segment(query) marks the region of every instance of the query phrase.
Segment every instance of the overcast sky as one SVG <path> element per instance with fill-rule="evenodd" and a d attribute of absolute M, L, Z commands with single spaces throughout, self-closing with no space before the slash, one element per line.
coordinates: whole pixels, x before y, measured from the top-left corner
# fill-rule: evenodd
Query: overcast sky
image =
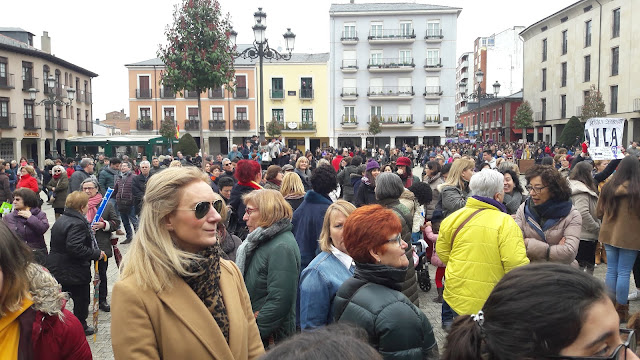
<path fill-rule="evenodd" d="M 69 0 L 61 2 L 38 0 L 25 1 L 5 1 L 2 7 L 3 19 L 0 26 L 22 28 L 34 34 L 34 46 L 40 48 L 40 37 L 43 31 L 48 31 L 52 41 L 52 53 L 63 59 L 99 74 L 93 81 L 93 118 L 104 119 L 107 112 L 123 109 L 128 114 L 128 88 L 126 64 L 155 58 L 160 43 L 165 43 L 164 30 L 172 21 L 173 6 L 181 0 L 119 0 L 101 1 Z M 283 46 L 282 35 L 289 26 L 296 35 L 295 52 L 327 52 L 329 48 L 329 8 L 331 3 L 347 3 L 349 0 L 219 0 L 223 11 L 230 13 L 234 27 L 238 33 L 238 43 L 249 43 L 253 41 L 253 13 L 260 5 L 267 14 L 267 36 L 272 47 Z M 484 1 L 472 0 L 422 0 L 417 2 L 462 8 L 458 21 L 457 55 L 472 50 L 474 39 L 480 36 L 487 36 L 514 26 L 528 26 L 568 6 L 578 0 L 545 0 L 529 1 L 497 0 Z M 413 2 L 417 1 L 380 1 L 374 0 L 364 1 L 354 0 L 358 3 L 371 2 Z"/>

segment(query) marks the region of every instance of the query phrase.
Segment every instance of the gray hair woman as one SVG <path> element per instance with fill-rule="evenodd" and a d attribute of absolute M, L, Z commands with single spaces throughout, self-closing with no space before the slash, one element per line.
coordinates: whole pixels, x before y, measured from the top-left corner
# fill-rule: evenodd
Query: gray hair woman
<path fill-rule="evenodd" d="M 54 209 L 55 217 L 56 220 L 63 214 L 69 187 L 69 182 L 66 171 L 61 165 L 57 165 L 52 168 L 52 179 L 47 183 L 46 187 L 50 194 L 50 203 Z"/>
<path fill-rule="evenodd" d="M 388 209 L 392 210 L 398 217 L 401 223 L 402 228 L 401 237 L 407 244 L 411 244 L 411 233 L 413 222 L 413 216 L 407 208 L 400 203 L 399 199 L 403 192 L 404 188 L 401 178 L 395 173 L 381 173 L 376 179 L 375 193 L 379 204 Z M 416 277 L 413 256 L 413 250 L 411 246 L 407 246 L 406 255 L 409 261 L 409 265 L 402 288 L 402 292 L 417 306 L 419 306 Z"/>

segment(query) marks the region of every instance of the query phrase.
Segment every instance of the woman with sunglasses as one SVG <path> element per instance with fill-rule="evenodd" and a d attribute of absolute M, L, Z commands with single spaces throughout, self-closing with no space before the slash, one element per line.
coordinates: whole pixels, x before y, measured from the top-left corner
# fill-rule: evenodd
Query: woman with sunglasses
<path fill-rule="evenodd" d="M 343 226 L 343 240 L 345 248 L 355 262 L 355 274 L 341 285 L 334 300 L 334 311 L 335 321 L 339 323 L 350 323 L 366 330 L 369 336 L 369 342 L 386 359 L 439 359 L 438 346 L 430 323 L 425 314 L 400 292 L 404 282 L 409 262 L 405 254 L 408 245 L 401 237 L 402 225 L 394 212 L 379 205 L 368 205 L 357 209 L 348 217 Z"/>
<path fill-rule="evenodd" d="M 636 333 L 632 330 L 619 328 L 619 319 L 613 304 L 602 281 L 580 270 L 561 264 L 544 263 L 528 265 L 514 269 L 503 277 L 494 288 L 478 314 L 459 316 L 447 337 L 447 342 L 442 360 L 466 359 L 470 360 L 491 359 L 499 360 L 558 359 L 593 360 L 598 359 L 625 360 L 639 360 L 636 354 Z"/>
<path fill-rule="evenodd" d="M 63 213 L 66 200 L 68 194 L 69 182 L 65 169 L 61 165 L 57 165 L 52 168 L 52 177 L 46 186 L 47 190 L 51 193 L 50 202 L 54 210 L 56 221 Z"/>
<path fill-rule="evenodd" d="M 527 254 L 531 262 L 542 261 L 556 262 L 578 266 L 576 259 L 582 228 L 582 218 L 580 213 L 571 202 L 571 189 L 568 182 L 552 165 L 535 165 L 526 172 L 525 177 L 528 184 L 526 188 L 529 193 L 529 197 L 518 209 L 515 219 L 523 233 Z"/>
<path fill-rule="evenodd" d="M 244 279 L 251 301 L 251 306 L 255 315 L 260 337 L 265 348 L 278 343 L 295 334 L 296 326 L 296 302 L 298 282 L 301 266 L 300 250 L 291 230 L 292 209 L 280 193 L 274 190 L 264 189 L 250 192 L 242 197 L 246 208 L 244 218 L 250 233 L 237 251 L 236 262 Z"/>
<path fill-rule="evenodd" d="M 115 359 L 146 358 L 190 359 L 220 358 L 237 359 L 256 359 L 264 353 L 246 289 L 240 271 L 232 262 L 222 259 L 217 228 L 224 203 L 215 196 L 209 184 L 207 175 L 195 167 L 167 168 L 149 178 L 144 198 L 145 205 L 140 214 L 140 227 L 124 260 L 121 275 L 113 290 L 111 332 Z"/>

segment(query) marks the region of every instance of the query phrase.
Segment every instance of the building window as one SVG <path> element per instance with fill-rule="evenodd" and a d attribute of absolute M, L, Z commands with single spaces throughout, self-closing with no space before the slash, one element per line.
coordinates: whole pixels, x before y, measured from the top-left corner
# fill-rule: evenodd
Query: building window
<path fill-rule="evenodd" d="M 370 114 L 372 118 L 377 117 L 380 121 L 381 119 L 381 106 L 371 106 L 370 109 Z"/>
<path fill-rule="evenodd" d="M 584 57 L 584 82 L 589 82 L 590 80 L 590 75 L 591 61 L 591 57 L 592 56 L 588 55 Z"/>
<path fill-rule="evenodd" d="M 356 37 L 356 27 L 355 23 L 347 23 L 349 24 L 344 24 L 343 31 L 343 39 L 355 39 Z"/>
<path fill-rule="evenodd" d="M 313 99 L 313 85 L 312 78 L 310 77 L 303 77 L 302 79 L 301 77 L 300 88 L 300 97 L 303 98 L 309 99 Z"/>
<path fill-rule="evenodd" d="M 546 98 L 542 98 L 544 99 L 541 99 L 541 120 L 544 121 L 546 120 L 546 113 L 547 105 Z"/>
<path fill-rule="evenodd" d="M 215 107 L 213 108 L 212 109 L 212 120 L 215 121 L 223 121 L 224 119 L 223 112 L 223 108 L 221 107 Z"/>
<path fill-rule="evenodd" d="M 566 30 L 562 31 L 562 39 L 561 43 L 562 47 L 562 55 L 563 55 L 567 54 L 568 46 L 568 40 L 567 35 L 568 37 L 567 31 L 569 30 Z"/>
<path fill-rule="evenodd" d="M 615 76 L 618 75 L 619 71 L 619 47 L 616 47 L 612 49 L 611 56 L 611 76 Z"/>
<path fill-rule="evenodd" d="M 282 109 L 272 109 L 272 120 L 274 120 L 278 122 L 284 122 L 284 110 Z"/>
<path fill-rule="evenodd" d="M 235 96 L 237 98 L 248 98 L 249 95 L 247 87 L 247 76 L 245 75 L 236 75 L 236 79 Z"/>
<path fill-rule="evenodd" d="M 8 84 L 8 73 L 7 75 L 8 59 L 5 57 L 0 57 L 0 86 L 7 86 Z"/>
<path fill-rule="evenodd" d="M 370 59 L 369 64 L 372 65 L 382 65 L 383 63 L 383 52 L 379 50 L 372 50 L 370 53 Z"/>
<path fill-rule="evenodd" d="M 9 116 L 9 98 L 5 97 L 1 97 L 3 98 L 0 98 L 0 120 L 8 120 Z"/>
<path fill-rule="evenodd" d="M 587 47 L 591 46 L 592 25 L 592 22 L 593 21 L 589 20 L 585 22 L 585 45 L 583 46 Z"/>
<path fill-rule="evenodd" d="M 175 121 L 175 108 L 171 107 L 167 107 L 169 108 L 164 108 L 163 113 L 164 111 L 164 119 L 169 119 L 173 121 Z"/>
<path fill-rule="evenodd" d="M 150 120 L 151 118 L 151 108 L 140 108 L 140 119 L 143 120 Z"/>
<path fill-rule="evenodd" d="M 370 32 L 370 36 L 375 38 L 377 37 L 378 38 L 383 36 L 383 27 L 382 23 L 371 23 Z"/>
<path fill-rule="evenodd" d="M 271 97 L 275 99 L 282 99 L 284 98 L 283 79 L 284 78 L 272 78 L 272 88 Z"/>
<path fill-rule="evenodd" d="M 547 60 L 547 39 L 543 39 L 542 42 L 542 60 L 543 62 Z"/>
<path fill-rule="evenodd" d="M 611 100 L 610 113 L 614 114 L 618 113 L 618 107 L 617 109 L 618 103 L 618 86 L 616 85 L 610 87 L 611 96 Z"/>
<path fill-rule="evenodd" d="M 188 108 L 188 120 L 192 120 L 190 121 L 197 120 L 195 121 L 199 120 L 198 108 L 196 107 L 192 107 Z"/>
<path fill-rule="evenodd" d="M 302 117 L 302 122 L 308 123 L 313 122 L 313 109 L 302 109 L 302 113 L 301 111 Z"/>
<path fill-rule="evenodd" d="M 547 85 L 547 69 L 545 68 L 543 69 L 542 70 L 542 91 L 546 91 Z"/>
<path fill-rule="evenodd" d="M 562 64 L 561 62 L 561 87 L 565 87 L 567 83 L 567 62 L 563 62 Z"/>
<path fill-rule="evenodd" d="M 427 66 L 433 67 L 438 66 L 441 64 L 441 60 L 439 54 L 439 49 L 430 49 L 428 50 L 427 51 L 427 63 L 426 61 Z"/>
<path fill-rule="evenodd" d="M 613 10 L 612 29 L 612 38 L 616 38 L 620 36 L 620 8 Z"/>
<path fill-rule="evenodd" d="M 561 95 L 561 109 L 560 118 L 562 119 L 566 118 L 566 95 Z"/>
<path fill-rule="evenodd" d="M 442 32 L 439 21 L 428 21 L 427 24 L 427 37 L 437 37 L 442 36 Z"/>
<path fill-rule="evenodd" d="M 28 90 L 33 87 L 33 65 L 31 62 L 27 62 L 23 61 L 22 64 L 22 74 L 23 86 L 23 90 Z"/>
<path fill-rule="evenodd" d="M 412 22 L 410 21 L 402 21 L 404 22 L 400 22 L 400 35 L 403 37 L 411 37 L 413 33 L 412 24 Z"/>
<path fill-rule="evenodd" d="M 345 106 L 344 109 L 344 115 L 343 122 L 351 123 L 355 123 L 356 121 L 355 110 L 355 106 Z"/>
<path fill-rule="evenodd" d="M 399 55 L 399 63 L 406 65 L 409 65 L 413 63 L 412 54 L 411 50 L 400 50 Z"/>
<path fill-rule="evenodd" d="M 239 107 L 237 108 L 236 109 L 236 120 L 248 120 L 247 112 L 247 108 L 245 107 Z"/>

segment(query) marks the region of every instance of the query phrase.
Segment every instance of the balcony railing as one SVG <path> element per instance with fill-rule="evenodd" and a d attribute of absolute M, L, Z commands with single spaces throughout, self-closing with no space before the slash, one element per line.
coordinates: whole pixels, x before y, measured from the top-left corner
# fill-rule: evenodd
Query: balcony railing
<path fill-rule="evenodd" d="M 249 89 L 246 87 L 236 87 L 235 90 L 234 94 L 234 98 L 239 99 L 245 99 L 249 98 Z"/>
<path fill-rule="evenodd" d="M 398 70 L 411 70 L 416 67 L 412 57 L 408 59 L 392 58 L 383 58 L 381 59 L 373 58 L 369 60 L 367 68 L 372 71 L 376 70 L 381 71 L 391 71 L 395 69 Z"/>
<path fill-rule="evenodd" d="M 312 89 L 300 89 L 299 94 L 299 98 L 302 99 L 313 99 L 314 97 L 314 90 Z"/>
<path fill-rule="evenodd" d="M 353 87 L 343 87 L 341 93 L 341 97 L 346 98 L 353 98 L 358 97 L 357 88 Z"/>
<path fill-rule="evenodd" d="M 316 123 L 311 121 L 302 121 L 300 122 L 289 122 L 283 123 L 283 127 L 282 131 L 315 131 L 316 129 Z"/>
<path fill-rule="evenodd" d="M 15 78 L 14 74 L 6 74 L 9 76 L 1 77 L 0 78 L 0 88 L 5 88 L 14 89 L 15 87 Z"/>
<path fill-rule="evenodd" d="M 90 104 L 92 104 L 92 93 L 87 91 L 85 93 L 85 103 Z"/>
<path fill-rule="evenodd" d="M 425 40 L 437 39 L 441 39 L 443 38 L 443 34 L 442 29 L 428 29 L 426 33 Z"/>
<path fill-rule="evenodd" d="M 223 99 L 224 97 L 224 93 L 222 87 L 219 87 L 215 89 L 209 89 L 208 92 L 208 98 L 213 99 Z"/>
<path fill-rule="evenodd" d="M 209 120 L 209 130 L 212 131 L 222 131 L 226 130 L 226 121 L 222 120 Z"/>
<path fill-rule="evenodd" d="M 150 117 L 143 117 L 139 119 L 138 119 L 136 123 L 136 129 L 139 131 L 149 131 L 153 130 L 153 122 Z"/>
<path fill-rule="evenodd" d="M 190 120 L 185 120 L 184 124 L 185 130 L 189 131 L 194 130 L 200 130 L 200 120 L 198 119 L 188 119 Z"/>
<path fill-rule="evenodd" d="M 270 98 L 273 99 L 284 99 L 284 90 L 282 89 L 271 89 L 269 90 Z"/>
<path fill-rule="evenodd" d="M 92 134 L 93 134 L 93 123 L 92 121 L 88 121 L 87 124 L 87 133 Z"/>
<path fill-rule="evenodd" d="M 367 95 L 370 96 L 398 96 L 415 95 L 413 90 L 413 86 L 402 86 L 398 87 L 369 87 Z"/>
<path fill-rule="evenodd" d="M 403 125 L 401 124 L 409 125 L 414 123 L 413 119 L 413 115 L 403 114 L 398 115 L 371 115 L 369 119 L 378 118 L 381 125 Z"/>
<path fill-rule="evenodd" d="M 75 101 L 78 103 L 84 102 L 85 100 L 85 95 L 84 90 L 77 90 L 75 96 Z"/>
<path fill-rule="evenodd" d="M 138 88 L 140 89 L 136 89 L 136 98 L 139 99 L 151 99 L 152 97 L 152 89 L 142 89 Z"/>
<path fill-rule="evenodd" d="M 636 98 L 635 100 L 634 98 L 634 102 L 633 111 L 636 112 L 640 112 L 640 98 Z"/>
<path fill-rule="evenodd" d="M 343 59 L 342 61 L 341 70 L 345 71 L 346 72 L 350 71 L 354 71 L 358 69 L 357 60 L 355 59 Z"/>
<path fill-rule="evenodd" d="M 85 120 L 77 119 L 77 131 L 80 132 L 86 132 L 87 124 Z"/>
<path fill-rule="evenodd" d="M 39 88 L 39 79 L 37 78 L 32 78 L 30 79 L 23 79 L 22 82 L 22 90 L 28 92 L 30 88 L 35 88 L 37 91 Z"/>
<path fill-rule="evenodd" d="M 425 125 L 436 124 L 441 124 L 442 120 L 441 122 L 440 115 L 438 114 L 425 114 L 425 118 L 424 123 Z"/>
<path fill-rule="evenodd" d="M 370 40 L 398 40 L 415 39 L 416 36 L 413 28 L 410 33 L 399 29 L 382 29 L 384 30 L 370 31 L 368 38 Z"/>
<path fill-rule="evenodd" d="M 425 65 L 425 69 L 438 69 L 442 67 L 442 62 L 441 58 L 427 58 L 426 61 Z"/>
<path fill-rule="evenodd" d="M 424 96 L 439 96 L 443 94 L 443 92 L 440 86 L 426 86 L 425 89 Z"/>
<path fill-rule="evenodd" d="M 9 113 L 8 116 L 4 117 L 0 117 L 0 129 L 5 129 L 16 128 L 16 114 L 14 113 Z"/>
<path fill-rule="evenodd" d="M 358 125 L 357 116 L 355 115 L 350 115 L 352 116 L 347 115 L 343 115 L 342 118 L 341 124 L 344 126 L 354 126 Z"/>
<path fill-rule="evenodd" d="M 163 98 L 168 99 L 172 99 L 176 97 L 176 93 L 173 89 L 169 88 L 161 88 L 160 91 L 160 97 Z"/>
<path fill-rule="evenodd" d="M 233 127 L 235 131 L 249 131 L 250 129 L 250 121 L 245 119 L 237 119 L 233 120 Z"/>
<path fill-rule="evenodd" d="M 356 42 L 359 40 L 357 36 L 357 31 L 346 31 L 348 32 L 343 31 L 340 40 L 343 42 Z"/>
<path fill-rule="evenodd" d="M 200 95 L 198 92 L 199 91 L 191 90 L 185 90 L 183 94 L 185 99 L 197 99 L 201 96 Z"/>
<path fill-rule="evenodd" d="M 32 130 L 39 129 L 41 128 L 40 123 L 40 115 L 36 115 L 33 117 L 26 117 L 25 115 L 24 122 L 24 129 L 27 130 Z"/>
<path fill-rule="evenodd" d="M 52 89 L 54 94 L 59 98 L 67 98 L 67 90 L 62 87 L 55 87 Z"/>

